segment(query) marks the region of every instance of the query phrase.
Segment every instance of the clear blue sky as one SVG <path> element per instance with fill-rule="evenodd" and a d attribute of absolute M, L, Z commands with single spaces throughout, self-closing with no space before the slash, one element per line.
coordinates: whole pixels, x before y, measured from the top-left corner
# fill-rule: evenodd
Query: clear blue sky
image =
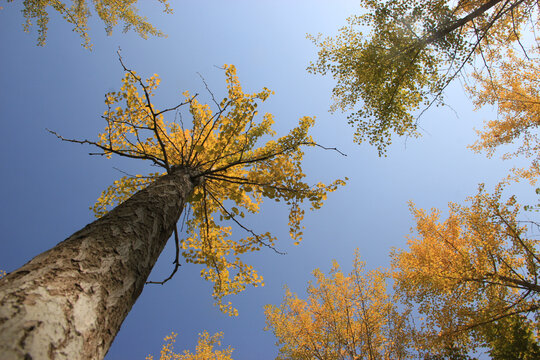
<path fill-rule="evenodd" d="M 421 120 L 424 138 L 395 140 L 386 158 L 378 158 L 374 148 L 352 144 L 352 133 L 343 114 L 328 114 L 333 79 L 308 74 L 304 69 L 316 55 L 316 49 L 305 37 L 306 33 L 332 34 L 345 23 L 346 17 L 360 10 L 356 1 L 288 1 L 282 0 L 266 1 L 170 1 L 175 11 L 173 15 L 162 15 L 153 2 L 145 0 L 141 11 L 169 37 L 143 40 L 131 33 L 124 34 L 118 28 L 110 38 L 104 35 L 103 25 L 95 19 L 91 20 L 92 53 L 82 48 L 78 36 L 57 16 L 52 16 L 46 47 L 36 47 L 36 33 L 23 34 L 19 0 L 13 3 L 0 2 L 4 9 L 0 11 L 0 98 L 1 118 L 0 164 L 1 232 L 0 268 L 10 272 L 67 237 L 94 219 L 89 209 L 104 188 L 122 175 L 113 166 L 131 173 L 146 171 L 146 166 L 124 159 L 108 160 L 87 155 L 91 148 L 59 141 L 44 129 L 49 128 L 71 138 L 94 138 L 103 127 L 104 93 L 118 88 L 122 74 L 115 51 L 120 47 L 126 63 L 145 77 L 157 72 L 163 81 L 156 99 L 158 104 L 173 105 L 180 101 L 183 90 L 202 93 L 204 89 L 197 72 L 206 78 L 212 90 L 220 97 L 224 90 L 223 73 L 213 65 L 235 64 L 245 91 L 256 91 L 265 86 L 277 92 L 265 104 L 263 110 L 275 114 L 277 132 L 282 134 L 305 115 L 318 117 L 313 137 L 324 146 L 335 146 L 349 155 L 345 157 L 321 150 L 310 150 L 306 159 L 305 171 L 312 182 L 349 177 L 349 185 L 330 196 L 322 210 L 306 214 L 304 242 L 295 247 L 287 236 L 287 210 L 273 205 L 264 207 L 260 215 L 248 220 L 252 227 L 261 232 L 270 230 L 279 236 L 279 248 L 287 252 L 284 257 L 266 250 L 248 258 L 265 278 L 266 287 L 250 289 L 231 299 L 241 314 L 231 319 L 212 306 L 211 286 L 199 277 L 200 268 L 194 265 L 183 265 L 174 279 L 164 286 L 147 286 L 123 325 L 108 355 L 107 360 L 142 359 L 150 352 L 158 356 L 163 337 L 174 331 L 179 333 L 175 349 L 194 348 L 199 331 L 225 332 L 224 344 L 233 345 L 235 360 L 272 359 L 277 355 L 273 333 L 264 331 L 263 305 L 281 301 L 285 284 L 302 296 L 313 268 L 329 269 L 334 258 L 347 270 L 351 267 L 354 249 L 358 247 L 369 268 L 389 265 L 388 254 L 391 247 L 403 247 L 412 222 L 407 207 L 407 200 L 413 200 L 420 206 L 445 208 L 448 201 L 458 202 L 475 193 L 478 183 L 485 182 L 491 186 L 504 176 L 513 164 L 475 154 L 465 148 L 475 139 L 474 127 L 480 127 L 484 119 L 495 116 L 489 109 L 473 114 L 472 105 L 459 84 L 452 86 L 446 96 L 452 108 L 431 109 Z M 160 258 L 150 279 L 159 280 L 171 270 L 174 248 L 171 242 Z M 523 195 L 533 191 L 524 187 Z"/>

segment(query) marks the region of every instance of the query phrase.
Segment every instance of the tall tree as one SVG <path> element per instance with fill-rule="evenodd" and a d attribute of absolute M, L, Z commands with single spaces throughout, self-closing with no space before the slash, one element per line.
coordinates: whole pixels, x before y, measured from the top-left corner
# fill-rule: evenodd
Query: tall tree
<path fill-rule="evenodd" d="M 450 340 L 463 348 L 473 349 L 480 346 L 501 347 L 494 340 L 494 331 L 502 330 L 510 340 L 513 331 L 532 331 L 537 325 L 529 317 L 537 314 L 540 307 L 540 287 L 538 280 L 540 273 L 540 241 L 527 231 L 528 222 L 519 222 L 519 206 L 513 196 L 506 201 L 501 200 L 502 184 L 491 194 L 487 194 L 482 187 L 477 195 L 469 199 L 470 205 L 466 206 L 450 203 L 449 216 L 443 223 L 439 221 L 441 211 L 433 210 L 429 213 L 410 205 L 416 220 L 416 235 L 409 238 L 407 250 L 394 250 L 393 257 L 395 288 L 402 301 L 409 304 L 417 304 L 419 313 L 426 318 L 423 325 L 427 339 L 426 346 L 440 347 Z M 516 320 L 521 320 L 521 330 L 514 326 Z"/>
<path fill-rule="evenodd" d="M 283 302 L 279 307 L 266 305 L 267 329 L 272 329 L 277 338 L 280 354 L 277 359 L 309 360 L 313 359 L 328 360 L 347 359 L 351 360 L 370 359 L 405 359 L 409 356 L 413 341 L 406 315 L 399 314 L 391 298 L 386 291 L 386 274 L 380 270 L 366 271 L 364 262 L 360 260 L 357 252 L 350 275 L 344 275 L 336 261 L 327 276 L 317 269 L 313 273 L 316 279 L 316 284 L 310 284 L 307 290 L 308 296 L 306 300 L 300 299 L 287 288 Z"/>
<path fill-rule="evenodd" d="M 169 280 L 178 268 L 180 252 L 188 262 L 204 265 L 200 275 L 214 283 L 213 295 L 221 310 L 233 316 L 237 312 L 230 303 L 223 302 L 223 296 L 239 293 L 248 285 L 259 286 L 263 279 L 252 266 L 242 262 L 241 254 L 267 248 L 274 249 L 276 239 L 269 231 L 260 235 L 242 223 L 245 213 L 257 213 L 263 198 L 284 202 L 290 207 L 289 224 L 291 237 L 298 243 L 302 236 L 303 203 L 309 202 L 312 209 L 319 208 L 327 194 L 343 183 L 340 179 L 328 186 L 320 183 L 311 186 L 303 181 L 302 148 L 317 146 L 307 132 L 314 123 L 310 117 L 301 117 L 298 126 L 285 135 L 273 141 L 272 114 L 265 114 L 261 120 L 256 120 L 258 102 L 265 101 L 272 92 L 268 89 L 252 94 L 243 93 L 233 65 L 224 65 L 228 92 L 227 97 L 220 101 L 211 96 L 216 111 L 198 102 L 196 97 L 185 91 L 185 101 L 175 106 L 159 110 L 151 100 L 160 79 L 155 75 L 144 81 L 135 72 L 124 67 L 125 75 L 120 91 L 108 93 L 105 101 L 107 108 L 103 116 L 107 126 L 97 141 L 61 139 L 68 141 L 93 145 L 100 150 L 95 154 L 107 157 L 115 155 L 144 160 L 162 168 L 164 172 L 123 177 L 105 190 L 94 208 L 100 218 L 0 280 L 0 352 L 9 359 L 44 358 L 67 359 L 100 359 L 105 355 L 124 319 L 142 290 L 150 272 L 169 237 L 174 233 L 176 248 L 175 265 Z M 188 237 L 180 241 L 176 224 L 185 206 L 190 206 L 193 217 L 187 221 Z M 188 105 L 193 125 L 184 128 L 180 110 Z M 232 226 L 238 226 L 247 235 L 231 237 Z M 164 115 L 176 113 L 175 121 L 166 121 Z M 111 212 L 106 210 L 119 203 Z"/>
<path fill-rule="evenodd" d="M 92 13 L 87 0 L 72 0 L 69 6 L 69 1 L 55 0 L 25 0 L 23 3 L 24 7 L 22 11 L 23 15 L 26 20 L 24 24 L 24 31 L 28 32 L 34 26 L 34 22 L 37 27 L 38 35 L 37 43 L 41 46 L 45 44 L 47 36 L 48 26 L 50 18 L 49 12 L 51 8 L 63 17 L 63 19 L 73 26 L 73 31 L 77 32 L 82 38 L 82 46 L 86 48 L 91 48 L 88 23 L 89 18 Z M 112 34 L 113 29 L 121 21 L 124 25 L 124 32 L 133 29 L 137 34 L 146 39 L 149 35 L 154 36 L 163 36 L 165 35 L 148 22 L 147 18 L 138 14 L 138 10 L 136 6 L 137 0 L 93 0 L 94 11 L 105 24 L 105 29 L 108 35 Z M 172 9 L 167 0 L 156 0 L 163 5 L 165 13 L 172 13 Z M 13 0 L 7 0 L 7 2 L 13 2 Z"/>
<path fill-rule="evenodd" d="M 523 29 L 527 26 L 537 29 L 539 9 L 537 0 L 463 0 L 457 1 L 439 0 L 435 1 L 429 0 L 410 1 L 406 0 L 361 0 L 365 14 L 349 17 L 347 26 L 341 28 L 338 36 L 326 38 L 310 36 L 319 49 L 318 60 L 307 68 L 313 73 L 332 74 L 338 83 L 333 90 L 335 103 L 332 109 L 355 110 L 349 117 L 349 122 L 356 126 L 355 141 L 359 142 L 367 141 L 378 148 L 379 154 L 383 154 L 391 141 L 392 134 L 412 136 L 418 136 L 416 112 L 420 108 L 443 103 L 442 93 L 446 86 L 461 73 L 465 66 L 477 58 L 489 68 L 495 56 L 521 43 Z"/>

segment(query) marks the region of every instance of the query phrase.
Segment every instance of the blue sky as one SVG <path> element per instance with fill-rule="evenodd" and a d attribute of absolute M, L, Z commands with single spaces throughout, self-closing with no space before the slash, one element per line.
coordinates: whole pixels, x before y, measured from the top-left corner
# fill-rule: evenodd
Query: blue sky
<path fill-rule="evenodd" d="M 147 171 L 146 165 L 124 159 L 109 160 L 88 156 L 91 148 L 59 141 L 44 129 L 49 128 L 71 138 L 94 138 L 103 126 L 104 94 L 119 87 L 122 71 L 115 52 L 120 46 L 125 63 L 144 77 L 158 73 L 163 80 L 155 100 L 158 104 L 174 105 L 180 101 L 183 90 L 203 93 L 204 87 L 197 73 L 201 73 L 218 97 L 224 94 L 224 76 L 215 66 L 234 63 L 245 91 L 255 92 L 265 86 L 276 92 L 260 110 L 274 113 L 278 134 L 283 134 L 305 115 L 318 117 L 313 137 L 324 146 L 337 147 L 349 156 L 344 157 L 332 152 L 314 149 L 307 152 L 305 171 L 313 182 L 349 177 L 349 185 L 330 195 L 323 209 L 306 214 L 304 242 L 294 247 L 287 233 L 287 210 L 273 204 L 263 207 L 261 214 L 248 220 L 250 225 L 261 232 L 272 231 L 279 236 L 278 248 L 288 253 L 283 256 L 264 250 L 247 258 L 265 278 L 266 287 L 250 289 L 231 299 L 241 315 L 232 319 L 220 313 L 211 300 L 211 285 L 199 277 L 200 268 L 194 265 L 183 265 L 174 279 L 164 286 L 148 285 L 124 323 L 107 356 L 107 360 L 142 359 L 149 353 L 158 354 L 164 337 L 174 331 L 179 333 L 175 349 L 194 348 L 199 331 L 224 331 L 224 343 L 235 348 L 233 357 L 238 360 L 275 358 L 277 351 L 272 333 L 264 331 L 263 305 L 280 303 L 285 283 L 301 296 L 314 268 L 327 271 L 335 258 L 347 272 L 352 264 L 354 248 L 358 248 L 369 268 L 389 265 L 388 252 L 393 247 L 403 247 L 412 222 L 406 202 L 413 199 L 419 207 L 444 209 L 449 201 L 459 202 L 474 194 L 479 182 L 485 182 L 490 189 L 515 163 L 486 158 L 465 148 L 475 140 L 474 127 L 480 128 L 483 120 L 496 116 L 490 108 L 473 114 L 473 106 L 458 82 L 447 91 L 447 102 L 453 107 L 430 109 L 420 121 L 425 135 L 419 139 L 396 139 L 385 158 L 379 158 L 374 148 L 352 144 L 352 131 L 342 113 L 329 114 L 332 79 L 309 74 L 304 70 L 316 55 L 316 48 L 305 37 L 306 33 L 334 34 L 344 23 L 346 17 L 360 10 L 356 1 L 239 1 L 201 1 L 171 1 L 174 15 L 163 15 L 153 2 L 145 1 L 140 11 L 169 36 L 144 40 L 131 33 L 124 34 L 118 28 L 111 37 L 105 36 L 102 24 L 95 19 L 90 22 L 93 51 L 84 50 L 77 35 L 58 16 L 52 16 L 46 47 L 36 47 L 36 33 L 23 33 L 19 2 L 0 4 L 0 45 L 0 95 L 2 138 L 0 142 L 1 205 L 0 228 L 2 236 L 0 268 L 10 272 L 67 237 L 94 219 L 89 209 L 104 188 L 122 175 L 115 167 L 134 174 Z M 150 277 L 155 280 L 166 276 L 171 269 L 175 246 L 167 246 Z M 528 186 L 513 187 L 527 199 L 534 193 Z"/>

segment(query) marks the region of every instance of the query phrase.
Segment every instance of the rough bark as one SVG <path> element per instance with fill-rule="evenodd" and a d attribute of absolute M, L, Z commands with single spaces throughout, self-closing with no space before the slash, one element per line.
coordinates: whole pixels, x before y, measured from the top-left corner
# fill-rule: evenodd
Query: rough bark
<path fill-rule="evenodd" d="M 191 173 L 185 169 L 177 169 L 170 174 L 159 179 L 145 189 L 138 192 L 103 217 L 88 225 L 51 249 L 37 256 L 25 265 L 0 280 L 0 356 L 1 360 L 80 359 L 103 359 L 122 323 L 140 294 L 150 272 L 172 233 L 188 197 L 193 191 L 194 181 Z"/>

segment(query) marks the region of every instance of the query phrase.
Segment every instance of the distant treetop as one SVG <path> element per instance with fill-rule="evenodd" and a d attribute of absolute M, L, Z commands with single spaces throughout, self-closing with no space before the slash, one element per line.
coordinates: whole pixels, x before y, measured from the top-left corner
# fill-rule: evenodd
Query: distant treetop
<path fill-rule="evenodd" d="M 69 23 L 73 25 L 73 31 L 79 33 L 82 39 L 82 46 L 89 49 L 91 48 L 90 38 L 88 32 L 88 20 L 92 13 L 87 0 L 71 0 L 71 6 L 68 1 L 52 0 L 26 0 L 23 2 L 24 8 L 22 12 L 26 20 L 24 24 L 24 30 L 28 32 L 32 26 L 36 25 L 38 29 L 38 35 L 37 44 L 41 46 L 45 45 L 50 17 L 50 8 L 57 12 Z M 148 22 L 147 18 L 138 14 L 138 10 L 136 6 L 137 0 L 92 0 L 94 11 L 105 24 L 105 30 L 109 36 L 112 32 L 114 27 L 120 22 L 124 23 L 124 33 L 132 29 L 145 39 L 150 35 L 162 37 L 166 35 L 160 31 Z M 172 13 L 172 9 L 167 0 L 156 0 L 163 5 L 165 13 Z M 14 0 L 7 0 L 8 3 Z"/>
<path fill-rule="evenodd" d="M 472 64 L 473 72 L 489 76 L 506 58 L 508 49 L 519 49 L 525 59 L 529 60 L 527 38 L 524 34 L 532 33 L 538 25 L 538 2 L 533 0 L 462 0 L 458 1 L 438 0 L 361 0 L 362 14 L 349 17 L 346 24 L 335 37 L 308 36 L 319 49 L 317 60 L 307 68 L 311 73 L 331 74 L 337 82 L 333 90 L 334 104 L 332 110 L 352 111 L 348 118 L 350 124 L 356 127 L 354 140 L 359 143 L 366 141 L 377 148 L 379 155 L 384 154 L 393 134 L 400 136 L 418 136 L 417 120 L 419 112 L 435 104 L 443 104 L 442 94 L 448 84 Z M 470 87 L 473 97 L 482 92 Z"/>

